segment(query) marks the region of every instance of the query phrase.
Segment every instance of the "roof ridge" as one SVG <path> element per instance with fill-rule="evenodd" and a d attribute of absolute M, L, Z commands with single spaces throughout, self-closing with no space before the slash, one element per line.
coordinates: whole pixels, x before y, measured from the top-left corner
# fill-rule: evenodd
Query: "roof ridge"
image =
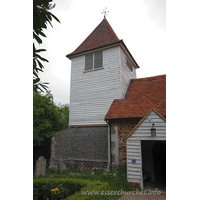
<path fill-rule="evenodd" d="M 159 75 L 148 77 L 144 77 L 132 79 L 130 80 L 134 80 L 145 79 L 157 77 L 166 76 L 166 74 L 161 74 L 163 75 Z"/>
<path fill-rule="evenodd" d="M 105 20 L 105 21 L 109 27 L 111 31 L 114 35 L 117 40 L 120 40 L 114 31 L 109 23 L 106 18 L 101 21 Z"/>

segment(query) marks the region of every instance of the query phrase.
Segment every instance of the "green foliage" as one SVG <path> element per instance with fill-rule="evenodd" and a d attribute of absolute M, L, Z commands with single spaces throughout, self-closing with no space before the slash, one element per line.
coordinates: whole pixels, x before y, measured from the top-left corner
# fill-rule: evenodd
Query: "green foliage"
<path fill-rule="evenodd" d="M 57 111 L 60 117 L 60 121 L 62 125 L 62 126 L 61 130 L 62 129 L 68 128 L 69 124 L 69 105 L 67 104 L 62 105 L 59 103 L 57 107 Z"/>
<path fill-rule="evenodd" d="M 103 176 L 105 176 L 105 178 L 108 178 L 109 176 L 114 178 L 115 180 L 117 177 L 116 178 L 117 174 L 117 167 L 116 167 L 112 165 L 111 168 L 108 164 L 107 168 L 105 168 L 103 172 Z"/>
<path fill-rule="evenodd" d="M 124 164 L 118 165 L 117 168 L 117 175 L 123 175 L 124 176 L 125 175 L 127 171 L 127 167 L 126 163 Z"/>
<path fill-rule="evenodd" d="M 50 94 L 47 90 L 46 95 L 42 95 L 38 93 L 33 92 L 33 146 L 40 146 L 42 145 L 44 140 L 51 137 L 52 134 L 56 132 L 61 130 L 62 126 L 62 124 L 60 120 L 60 115 L 57 111 L 57 107 L 54 103 L 52 94 Z"/>
<path fill-rule="evenodd" d="M 109 196 L 91 195 L 83 195 L 82 192 L 91 191 L 104 191 L 109 190 L 109 185 L 106 183 L 101 183 L 100 181 L 96 181 L 92 182 L 88 180 L 73 179 L 67 178 L 40 178 L 38 179 L 34 179 L 33 182 L 33 199 L 45 199 L 49 198 L 49 200 L 53 199 L 52 198 L 50 190 L 57 187 L 59 190 L 58 199 L 64 199 L 75 200 L 80 199 L 84 200 L 89 199 L 109 199 Z"/>
<path fill-rule="evenodd" d="M 67 198 L 67 200 L 91 200 L 96 199 L 100 200 L 102 199 L 107 200 L 105 199 L 110 199 L 110 196 L 106 195 L 100 195 L 100 193 L 106 191 L 110 190 L 108 183 L 101 183 L 100 181 L 96 181 L 92 182 L 88 180 L 84 180 L 84 181 L 86 185 L 84 188 L 82 188 L 80 192 L 77 192 L 73 195 Z M 91 192 L 89 195 L 88 192 Z M 98 192 L 99 194 L 95 193 Z"/>
<path fill-rule="evenodd" d="M 39 55 L 37 52 L 39 52 L 39 50 L 36 50 L 34 43 L 33 46 L 33 90 L 34 92 L 43 91 L 42 88 L 46 90 L 47 90 L 48 87 L 45 85 L 49 83 L 44 82 L 42 84 L 40 80 L 38 73 L 39 75 L 39 71 L 43 72 L 43 68 L 44 68 L 43 64 L 40 62 L 43 61 L 47 62 L 49 61 Z M 41 50 L 46 51 L 45 49 L 40 49 L 41 52 Z M 39 64 L 39 68 L 38 66 Z"/>
<path fill-rule="evenodd" d="M 44 29 L 47 29 L 47 24 L 50 24 L 52 27 L 52 23 L 51 23 L 53 18 L 58 22 L 60 22 L 57 17 L 52 14 L 52 13 L 48 11 L 52 9 L 55 7 L 55 4 L 51 4 L 52 0 L 33 0 L 33 40 L 39 44 L 42 44 L 42 40 L 41 37 L 47 37 L 44 33 Z M 41 82 L 38 73 L 43 71 L 44 66 L 43 66 L 42 62 L 48 62 L 48 60 L 38 54 L 41 52 L 46 51 L 45 49 L 37 49 L 36 50 L 35 45 L 33 42 L 33 91 L 36 92 L 47 90 L 48 87 L 45 85 L 49 83 Z"/>
<path fill-rule="evenodd" d="M 68 104 L 62 105 L 61 104 L 57 105 L 53 102 L 53 98 L 52 94 L 48 91 L 46 91 L 46 95 L 39 93 L 33 92 L 33 167 L 35 167 L 35 162 L 41 155 L 45 157 L 46 160 L 47 158 L 47 167 L 50 157 L 50 150 L 51 138 L 52 134 L 53 134 L 63 129 L 68 127 L 69 115 L 69 106 Z"/>
<path fill-rule="evenodd" d="M 61 199 L 63 199 L 74 194 L 74 193 L 80 191 L 82 187 L 83 188 L 85 184 L 80 180 L 69 179 L 57 178 L 43 178 L 39 179 L 34 179 L 33 182 L 33 199 L 45 199 L 49 198 L 49 200 L 53 199 L 52 195 L 51 194 L 51 189 L 58 188 L 59 190 L 58 198 Z"/>
<path fill-rule="evenodd" d="M 89 182 L 93 183 L 95 181 L 99 181 L 101 182 L 108 183 L 111 191 L 122 191 L 120 190 L 127 191 L 131 191 L 131 186 L 132 185 L 128 184 L 127 179 L 126 166 L 124 165 L 120 165 L 118 166 L 112 165 L 112 170 L 114 169 L 117 173 L 117 175 L 116 176 L 108 175 L 110 176 L 106 176 L 102 173 L 104 173 L 102 169 L 98 169 L 98 171 L 95 171 L 95 175 L 91 175 L 91 171 L 77 171 L 77 168 L 67 167 L 67 170 L 63 170 L 62 175 L 59 170 L 55 171 L 51 169 L 46 170 L 46 174 L 48 174 L 52 176 L 54 175 L 58 177 L 61 176 L 66 176 L 72 178 L 91 181 Z M 109 199 L 118 199 L 119 197 L 119 195 L 109 195 Z"/>

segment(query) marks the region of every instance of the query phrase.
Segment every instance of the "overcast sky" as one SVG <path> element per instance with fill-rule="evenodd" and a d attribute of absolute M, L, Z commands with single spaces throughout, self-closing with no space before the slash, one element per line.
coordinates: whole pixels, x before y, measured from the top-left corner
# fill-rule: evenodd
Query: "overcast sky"
<path fill-rule="evenodd" d="M 51 12 L 58 17 L 61 23 L 57 23 L 54 19 L 52 29 L 49 25 L 47 31 L 45 31 L 47 38 L 43 39 L 44 42 L 41 46 L 41 48 L 46 48 L 47 52 L 43 53 L 42 55 L 49 60 L 49 63 L 45 63 L 45 68 L 44 73 L 39 74 L 43 82 L 49 82 L 49 87 L 54 97 L 54 102 L 64 104 L 69 103 L 70 91 L 70 85 L 71 61 L 65 56 L 75 50 L 96 27 L 103 19 L 103 10 L 107 7 L 108 14 L 106 17 L 119 39 L 123 39 L 124 42 L 140 67 L 137 71 L 137 78 L 166 74 L 166 4 L 166 0 L 142 0 L 138 1 L 126 0 L 121 1 L 117 0 L 57 0 L 52 1 L 56 3 L 56 7 Z"/>

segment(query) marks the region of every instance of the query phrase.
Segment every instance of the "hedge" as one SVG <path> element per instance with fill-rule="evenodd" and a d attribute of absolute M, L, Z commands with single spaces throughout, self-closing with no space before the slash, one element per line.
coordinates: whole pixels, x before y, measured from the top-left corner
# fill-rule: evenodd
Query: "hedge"
<path fill-rule="evenodd" d="M 45 199 L 49 198 L 49 200 L 52 200 L 51 189 L 58 188 L 59 192 L 58 199 L 76 200 L 81 199 L 81 200 L 92 199 L 109 199 L 109 196 L 103 195 L 85 195 L 82 193 L 89 191 L 100 191 L 98 192 L 110 190 L 109 189 L 109 187 L 108 183 L 104 183 L 97 181 L 92 182 L 88 180 L 84 180 L 67 178 L 41 178 L 37 179 L 33 179 L 33 199 L 36 200 Z"/>
<path fill-rule="evenodd" d="M 110 189 L 108 183 L 103 183 L 99 181 L 93 181 L 95 182 L 88 181 L 84 181 L 86 185 L 86 186 L 82 188 L 80 192 L 77 192 L 73 195 L 66 199 L 69 200 L 84 200 L 101 199 L 110 199 L 108 195 L 100 195 L 101 192 L 104 191 L 108 191 Z M 93 193 L 93 195 L 89 194 L 88 193 L 88 192 L 99 192 L 99 194 L 98 196 L 96 193 L 96 195 Z M 82 194 L 84 193 L 87 194 L 87 195 Z"/>

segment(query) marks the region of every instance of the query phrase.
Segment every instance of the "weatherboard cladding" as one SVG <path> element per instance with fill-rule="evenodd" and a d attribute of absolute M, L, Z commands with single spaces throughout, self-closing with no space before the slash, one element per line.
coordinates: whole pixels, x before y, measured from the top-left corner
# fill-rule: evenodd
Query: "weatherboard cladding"
<path fill-rule="evenodd" d="M 119 46 L 118 46 L 103 51 L 103 68 L 97 70 L 86 72 L 84 74 L 85 66 L 85 56 L 80 56 L 72 58 L 71 79 L 70 107 L 69 125 L 78 125 L 101 124 L 107 124 L 104 120 L 105 114 L 108 110 L 113 100 L 114 99 L 123 97 L 122 96 L 120 84 L 120 76 L 119 53 Z"/>
<path fill-rule="evenodd" d="M 121 63 L 120 62 L 121 66 L 121 84 L 123 96 L 124 97 L 126 93 L 128 85 L 129 85 L 130 81 L 130 79 L 135 79 L 136 77 L 136 70 L 134 67 L 132 71 L 127 67 L 126 62 L 128 58 L 127 57 L 122 49 L 120 47 L 120 57 L 121 61 L 120 59 Z"/>
<path fill-rule="evenodd" d="M 143 188 L 143 180 L 142 167 L 141 146 L 141 140 L 165 141 L 166 141 L 166 119 L 161 116 L 156 110 L 152 109 L 151 109 L 144 117 L 134 129 L 128 137 L 126 137 L 127 149 L 127 178 L 128 182 L 139 183 L 142 188 Z M 151 137 L 151 134 L 150 129 L 152 125 L 153 122 L 155 124 L 156 132 L 156 137 Z M 132 162 L 133 158 L 134 160 L 135 158 L 136 162 L 134 165 Z"/>
<path fill-rule="evenodd" d="M 133 118 L 144 117 L 147 112 L 151 109 L 153 108 L 159 112 L 162 116 L 166 116 L 166 75 L 159 75 L 161 76 L 156 76 L 152 77 L 135 79 L 131 80 L 131 81 L 124 99 L 116 99 L 114 100 L 105 117 L 105 119 L 112 119 Z"/>
<path fill-rule="evenodd" d="M 76 125 L 99 124 L 107 124 L 104 120 L 105 115 L 113 101 L 115 99 L 123 98 L 125 94 L 131 78 L 136 78 L 136 71 L 135 67 L 131 72 L 125 63 L 126 57 L 124 53 L 119 46 L 106 49 L 103 52 L 103 68 L 97 70 L 86 72 L 84 74 L 85 64 L 85 59 L 84 55 L 72 58 L 71 82 L 70 105 L 70 116 L 69 121 L 70 125 Z"/>
<path fill-rule="evenodd" d="M 152 115 L 153 112 L 158 115 L 156 118 L 160 118 L 164 120 L 165 122 L 166 120 L 166 118 L 164 117 L 154 109 L 150 109 L 149 111 L 138 123 L 127 136 L 126 136 L 122 139 L 125 140 L 132 135 L 134 131 L 138 128 L 138 125 L 139 127 L 141 123 L 145 120 L 148 115 L 150 115 L 150 112 Z M 149 123 L 152 125 L 152 122 Z M 156 116 L 155 114 L 154 116 Z"/>

